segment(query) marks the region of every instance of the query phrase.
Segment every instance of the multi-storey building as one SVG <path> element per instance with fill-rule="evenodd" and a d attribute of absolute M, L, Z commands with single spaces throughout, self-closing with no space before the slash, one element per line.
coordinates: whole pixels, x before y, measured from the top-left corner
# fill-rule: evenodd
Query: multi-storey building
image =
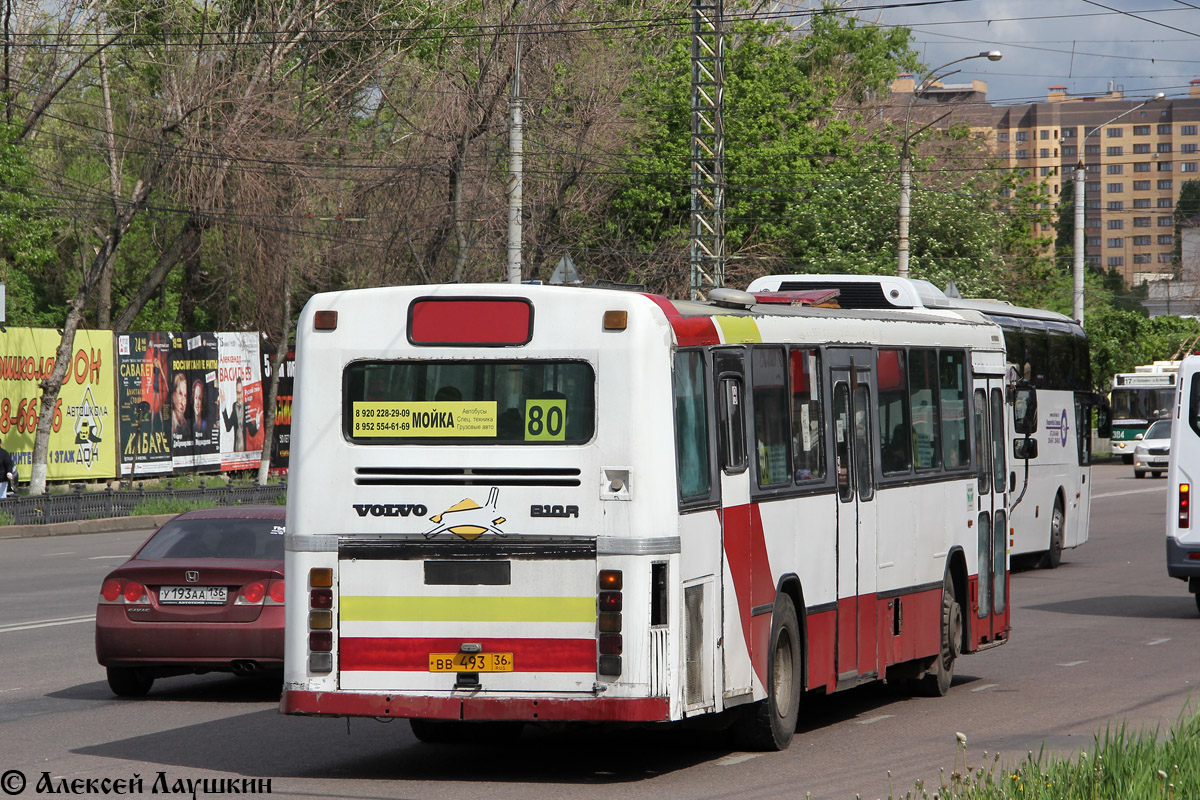
<path fill-rule="evenodd" d="M 1146 98 L 1126 98 L 1123 91 L 1112 86 L 1104 96 L 1070 96 L 1064 86 L 1050 86 L 1046 102 L 1020 105 L 993 105 L 986 102 L 986 82 L 953 85 L 934 82 L 914 97 L 914 79 L 906 74 L 892 84 L 892 110 L 901 109 L 914 121 L 928 118 L 936 105 L 940 114 L 955 107 L 940 125 L 965 122 L 975 128 L 988 130 L 998 155 L 1012 168 L 1025 170 L 1030 177 L 1045 183 L 1049 202 L 1057 204 L 1078 163 L 1085 165 L 1085 256 L 1090 263 L 1115 270 L 1131 285 L 1172 275 L 1174 247 L 1174 209 L 1182 185 L 1190 180 L 1200 180 L 1200 79 L 1191 80 L 1187 97 L 1166 97 L 1136 109 Z"/>

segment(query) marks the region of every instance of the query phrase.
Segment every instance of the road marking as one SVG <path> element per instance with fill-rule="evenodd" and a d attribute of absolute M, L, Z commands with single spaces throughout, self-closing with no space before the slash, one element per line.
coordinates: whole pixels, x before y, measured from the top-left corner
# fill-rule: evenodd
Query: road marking
<path fill-rule="evenodd" d="M 1164 484 L 1160 486 L 1144 489 L 1138 489 L 1110 492 L 1093 494 L 1091 499 L 1096 499 L 1135 494 L 1163 491 L 1168 487 Z"/>
<path fill-rule="evenodd" d="M 110 555 L 108 556 L 101 556 L 89 557 L 88 561 L 89 560 L 97 560 L 120 559 L 126 559 L 129 557 L 125 555 Z"/>
<path fill-rule="evenodd" d="M 1154 646 L 1165 643 L 1171 640 L 1168 636 L 1168 638 L 1162 638 L 1151 641 L 1147 643 L 1147 646 Z"/>
<path fill-rule="evenodd" d="M 1070 662 L 1057 664 L 1057 666 L 1064 667 L 1074 667 L 1088 662 L 1085 660 L 1084 660 Z"/>
<path fill-rule="evenodd" d="M 863 720 L 855 720 L 861 725 L 867 725 L 882 721 L 892 717 L 894 715 L 886 714 L 873 717 Z"/>
<path fill-rule="evenodd" d="M 51 627 L 87 622 L 91 622 L 95 620 L 95 614 L 86 616 L 52 619 L 0 625 L 0 633 L 12 632 Z"/>
<path fill-rule="evenodd" d="M 70 555 L 74 555 L 74 551 L 69 551 L 71 552 L 50 553 L 43 554 L 43 557 L 63 556 Z"/>
<path fill-rule="evenodd" d="M 1000 684 L 990 683 L 992 684 L 986 684 L 976 688 L 971 689 L 972 692 L 979 692 L 987 690 L 995 687 Z"/>
<path fill-rule="evenodd" d="M 765 754 L 757 753 L 744 753 L 740 754 L 733 754 L 717 759 L 714 763 L 720 766 L 729 766 L 737 764 L 760 757 Z"/>

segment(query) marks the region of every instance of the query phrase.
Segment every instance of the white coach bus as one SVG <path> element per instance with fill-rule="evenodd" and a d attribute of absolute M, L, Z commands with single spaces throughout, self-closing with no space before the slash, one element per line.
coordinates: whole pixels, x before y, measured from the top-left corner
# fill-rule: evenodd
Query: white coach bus
<path fill-rule="evenodd" d="M 1037 454 L 1026 463 L 1027 470 L 1014 469 L 1010 476 L 1017 491 L 1011 508 L 1009 556 L 1036 556 L 1039 566 L 1054 568 L 1060 564 L 1063 550 L 1078 547 L 1088 540 L 1091 488 L 1090 475 L 1093 407 L 1100 407 L 1099 435 L 1106 438 L 1110 433 L 1107 407 L 1102 396 L 1093 392 L 1087 339 L 1080 324 L 1058 312 L 1021 307 L 998 301 L 951 298 L 927 282 L 919 281 L 921 306 L 927 309 L 967 309 L 979 312 L 1002 327 L 1009 366 L 1009 383 L 1024 382 L 1038 390 Z M 845 308 L 895 308 L 909 305 L 904 295 L 891 296 L 892 284 L 900 279 L 872 276 L 804 275 L 772 275 L 753 281 L 748 290 L 755 292 L 795 289 L 840 288 L 839 304 Z"/>
<path fill-rule="evenodd" d="M 907 681 L 918 692 L 945 694 L 958 656 L 1003 643 L 1009 635 L 1007 532 L 1009 415 L 1005 414 L 1005 351 L 1001 329 L 975 311 L 851 311 L 811 306 L 829 292 L 762 295 L 717 289 L 705 303 L 630 292 L 500 284 L 376 288 L 316 295 L 299 318 L 288 506 L 285 686 L 280 709 L 291 714 L 410 719 L 414 733 L 425 741 L 512 735 L 524 723 L 576 721 L 669 722 L 722 712 L 748 748 L 783 749 L 795 731 L 802 692 L 832 692 L 877 679 Z"/>
<path fill-rule="evenodd" d="M 1198 611 L 1200 611 L 1200 523 L 1193 519 L 1191 504 L 1192 491 L 1200 486 L 1200 356 L 1188 355 L 1178 365 L 1177 391 L 1171 409 L 1173 418 L 1168 473 L 1166 524 L 1166 555 L 1168 575 L 1186 582 L 1188 591 L 1194 596 Z"/>

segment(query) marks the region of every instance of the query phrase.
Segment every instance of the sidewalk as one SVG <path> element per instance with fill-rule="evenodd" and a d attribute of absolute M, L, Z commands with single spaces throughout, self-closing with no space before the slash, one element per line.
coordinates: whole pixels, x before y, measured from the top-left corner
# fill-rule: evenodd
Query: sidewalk
<path fill-rule="evenodd" d="M 131 531 L 144 531 L 148 534 L 177 515 L 174 514 L 162 514 L 160 515 L 132 516 L 85 520 L 43 524 L 15 525 L 0 527 L 0 540 L 8 539 Z"/>

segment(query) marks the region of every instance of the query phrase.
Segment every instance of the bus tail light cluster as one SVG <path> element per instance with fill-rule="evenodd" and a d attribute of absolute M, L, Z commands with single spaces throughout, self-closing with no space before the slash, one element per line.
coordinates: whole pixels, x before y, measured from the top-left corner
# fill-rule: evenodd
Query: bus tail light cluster
<path fill-rule="evenodd" d="M 333 601 L 331 568 L 314 568 L 309 570 L 309 602 L 308 627 L 309 671 L 315 673 L 327 673 L 332 671 L 332 607 Z"/>
<path fill-rule="evenodd" d="M 623 640 L 622 635 L 623 579 L 621 570 L 601 570 L 598 579 L 598 624 L 599 630 L 597 672 L 601 675 L 617 676 L 621 674 L 622 664 Z"/>
<path fill-rule="evenodd" d="M 148 592 L 145 586 L 139 582 L 127 578 L 111 577 L 104 581 L 101 590 L 99 600 L 100 604 L 135 605 L 142 605 L 149 604 Z"/>
<path fill-rule="evenodd" d="M 1186 483 L 1180 483 L 1178 489 L 1178 527 L 1181 529 L 1186 529 L 1190 527 L 1190 484 Z"/>

